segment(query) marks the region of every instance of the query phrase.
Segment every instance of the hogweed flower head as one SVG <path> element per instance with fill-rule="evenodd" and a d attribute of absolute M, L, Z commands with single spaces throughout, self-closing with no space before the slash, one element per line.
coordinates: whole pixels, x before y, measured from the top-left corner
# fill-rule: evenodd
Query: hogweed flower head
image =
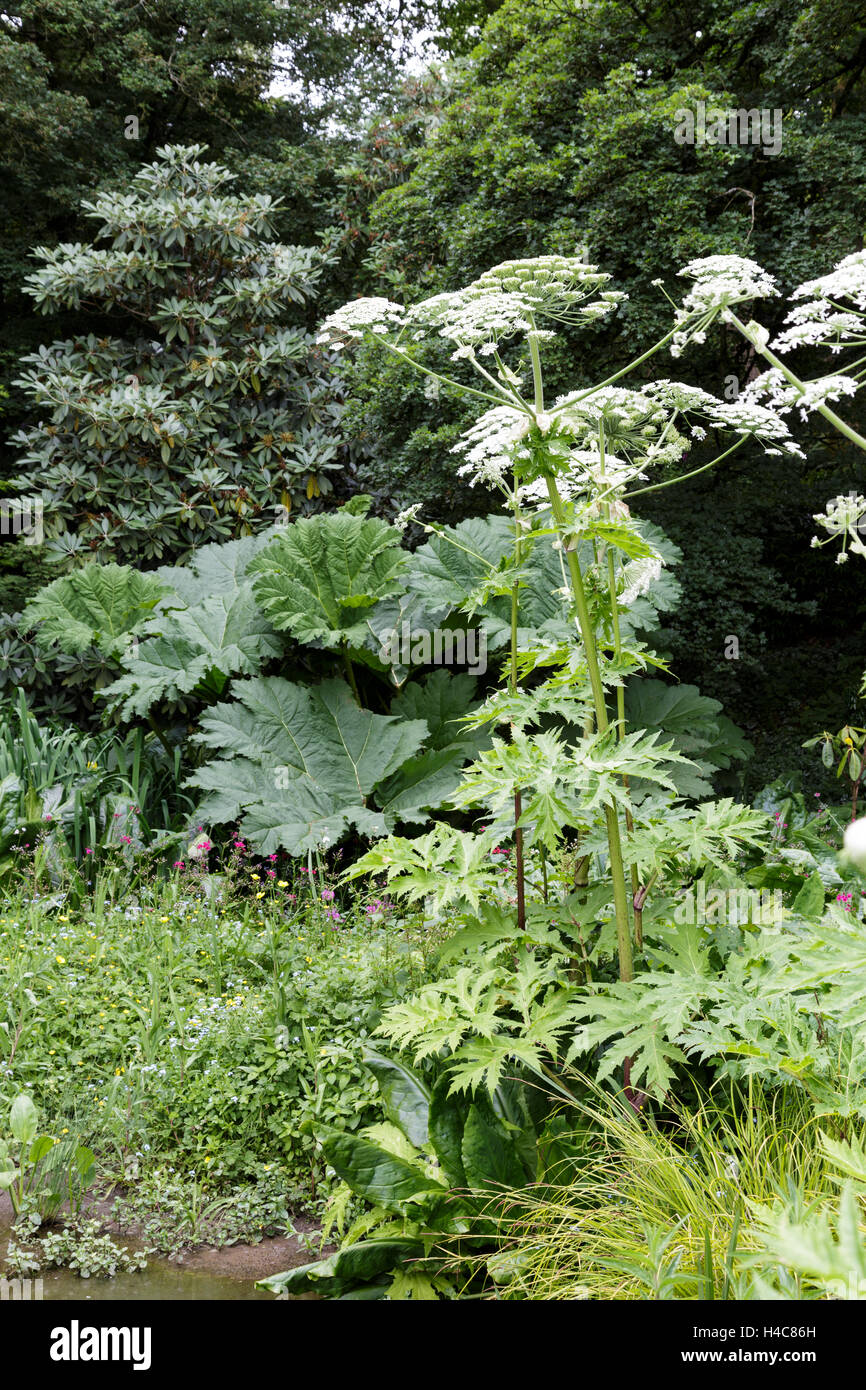
<path fill-rule="evenodd" d="M 403 327 L 405 320 L 405 310 L 399 305 L 382 297 L 358 298 L 344 305 L 324 320 L 317 336 L 317 343 L 339 350 L 348 344 L 362 338 L 368 330 L 383 336 Z"/>
<path fill-rule="evenodd" d="M 694 283 L 677 311 L 676 320 L 678 327 L 671 344 L 671 356 L 678 357 L 688 342 L 704 343 L 709 326 L 718 315 L 725 319 L 732 305 L 778 294 L 774 279 L 754 261 L 738 256 L 716 255 L 693 260 L 678 272 L 680 276 L 692 279 Z"/>
<path fill-rule="evenodd" d="M 732 402 L 722 401 L 699 388 L 667 380 L 660 380 L 642 388 L 643 393 L 655 401 L 679 412 L 697 438 L 702 438 L 701 426 L 695 431 L 693 417 L 698 415 L 707 426 L 753 437 L 762 444 L 767 454 L 778 454 L 785 452 L 797 457 L 803 457 L 802 451 L 791 436 L 787 424 L 770 408 L 759 405 L 748 391 L 744 391 L 738 400 Z"/>
<path fill-rule="evenodd" d="M 855 553 L 866 556 L 866 549 L 861 534 L 861 527 L 866 525 L 866 497 L 852 492 L 845 496 L 837 496 L 829 501 L 823 513 L 813 514 L 814 522 L 829 534 L 822 540 L 816 535 L 811 542 L 813 548 L 819 548 L 836 539 L 842 539 L 842 548 L 837 557 L 837 565 L 847 562 L 849 549 Z"/>
<path fill-rule="evenodd" d="M 505 292 L 520 297 L 533 317 L 574 324 L 585 323 L 605 316 L 627 297 L 623 292 L 603 290 L 611 276 L 579 258 L 549 255 L 530 259 L 503 262 L 487 271 L 468 287 L 467 293 L 493 294 Z M 589 297 L 601 291 L 596 300 L 589 302 Z"/>
<path fill-rule="evenodd" d="M 792 299 L 809 301 L 795 306 L 785 320 L 787 326 L 772 345 L 781 353 L 804 346 L 828 346 L 832 352 L 839 353 L 845 346 L 866 344 L 866 251 L 861 250 L 845 257 L 828 274 L 804 283 L 793 292 Z"/>
<path fill-rule="evenodd" d="M 802 390 L 787 380 L 779 368 L 772 368 L 749 383 L 740 396 L 740 401 L 765 403 L 768 408 L 782 415 L 797 409 L 805 422 L 810 414 L 828 402 L 837 401 L 843 396 L 854 396 L 860 384 L 853 378 L 843 375 L 829 375 L 810 382 L 804 382 Z"/>

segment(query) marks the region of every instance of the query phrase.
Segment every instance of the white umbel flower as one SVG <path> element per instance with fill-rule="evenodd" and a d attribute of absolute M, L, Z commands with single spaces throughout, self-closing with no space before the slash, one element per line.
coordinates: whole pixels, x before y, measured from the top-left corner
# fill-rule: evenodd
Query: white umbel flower
<path fill-rule="evenodd" d="M 704 343 L 708 327 L 719 313 L 724 318 L 732 305 L 778 294 L 774 279 L 755 262 L 744 257 L 718 255 L 694 259 L 678 272 L 680 276 L 692 279 L 694 283 L 676 314 L 677 330 L 671 344 L 671 356 L 678 357 L 688 342 Z"/>
<path fill-rule="evenodd" d="M 385 336 L 402 327 L 405 321 L 405 312 L 401 306 L 382 297 L 368 297 L 351 301 L 330 315 L 322 324 L 317 337 L 317 343 L 338 349 L 362 337 L 368 331 Z"/>
<path fill-rule="evenodd" d="M 858 869 L 862 872 L 866 872 L 866 818 L 860 818 L 850 823 L 845 830 L 843 840 L 843 851 L 847 859 Z"/>

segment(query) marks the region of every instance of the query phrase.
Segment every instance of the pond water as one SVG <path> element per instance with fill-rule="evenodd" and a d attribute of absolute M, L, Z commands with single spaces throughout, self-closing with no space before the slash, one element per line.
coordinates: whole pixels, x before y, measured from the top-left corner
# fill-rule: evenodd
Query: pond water
<path fill-rule="evenodd" d="M 253 1279 L 188 1268 L 165 1260 L 150 1258 L 146 1270 L 130 1274 L 122 1274 L 110 1279 L 81 1279 L 74 1272 L 63 1269 L 47 1271 L 43 1276 L 43 1294 L 45 1301 L 233 1300 L 258 1300 L 275 1301 L 273 1295 L 255 1289 Z"/>
<path fill-rule="evenodd" d="M 145 1271 L 122 1274 L 110 1279 L 83 1279 L 69 1269 L 50 1269 L 41 1274 L 44 1301 L 179 1301 L 183 1300 L 276 1301 L 275 1296 L 255 1288 L 256 1279 L 305 1263 L 314 1258 L 294 1235 L 263 1239 L 258 1245 L 237 1245 L 221 1248 L 201 1247 L 186 1254 L 181 1262 L 158 1256 L 150 1256 Z M 11 1211 L 0 1208 L 0 1270 L 12 1224 Z M 140 1249 L 140 1243 L 131 1237 L 114 1234 L 114 1240 L 132 1250 Z M 298 1221 L 298 1228 L 309 1228 L 309 1223 Z"/>

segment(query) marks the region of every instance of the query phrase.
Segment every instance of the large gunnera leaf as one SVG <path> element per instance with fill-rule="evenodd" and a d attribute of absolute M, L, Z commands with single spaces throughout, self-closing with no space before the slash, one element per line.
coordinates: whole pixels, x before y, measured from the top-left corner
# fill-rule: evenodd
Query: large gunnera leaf
<path fill-rule="evenodd" d="M 258 608 L 248 584 L 241 587 L 234 596 L 222 594 L 209 598 L 193 607 L 166 611 L 147 625 L 158 633 L 139 642 L 136 649 L 128 654 L 125 661 L 126 673 L 105 690 L 106 697 L 122 704 L 122 717 L 128 719 L 136 715 L 146 716 L 153 705 L 163 700 L 173 703 L 194 692 L 210 695 L 221 693 L 231 674 L 251 675 L 259 670 L 264 661 L 281 654 L 281 643 Z"/>
<path fill-rule="evenodd" d="M 408 558 L 400 546 L 400 533 L 385 522 L 341 511 L 298 520 L 273 540 L 248 566 L 258 603 L 278 631 L 288 631 L 300 642 L 320 642 L 329 649 L 344 646 L 363 647 L 369 636 L 366 620 L 367 611 L 379 601 L 403 591 L 401 572 Z"/>
<path fill-rule="evenodd" d="M 363 834 L 383 834 L 388 827 L 373 799 L 374 790 L 418 751 L 428 731 L 424 720 L 378 715 L 359 707 L 343 680 L 330 680 L 311 688 L 273 677 L 234 682 L 235 703 L 215 706 L 203 716 L 196 740 L 224 754 L 197 771 L 189 781 L 207 793 L 200 812 L 217 823 L 241 819 L 241 829 L 262 852 L 271 853 L 280 846 L 298 856 L 324 842 L 334 844 L 351 825 Z"/>
<path fill-rule="evenodd" d="M 677 767 L 672 771 L 680 795 L 695 799 L 711 796 L 713 791 L 711 779 L 719 769 L 730 767 L 732 759 L 744 759 L 753 751 L 752 746 L 728 717 L 723 715 L 720 701 L 702 695 L 694 685 L 670 685 L 653 677 L 630 680 L 626 688 L 626 711 L 628 727 L 662 734 L 672 739 L 674 748 L 693 761 L 694 767 Z"/>
<path fill-rule="evenodd" d="M 209 598 L 223 596 L 232 599 L 237 595 L 251 561 L 273 538 L 274 531 L 267 531 L 256 535 L 222 543 L 216 543 L 201 547 L 184 566 L 165 566 L 157 570 L 156 574 L 170 592 L 160 605 L 161 609 L 178 606 L 193 607 Z"/>
<path fill-rule="evenodd" d="M 39 591 L 26 607 L 23 617 L 23 627 L 36 627 L 40 643 L 56 642 L 65 653 L 79 653 L 94 645 L 105 655 L 118 656 L 128 647 L 130 637 L 150 616 L 158 600 L 169 590 L 157 576 L 112 563 L 103 565 L 91 564 L 58 579 Z"/>
<path fill-rule="evenodd" d="M 471 707 L 475 691 L 476 681 L 467 674 L 453 675 L 441 669 L 431 673 L 422 681 L 411 681 L 391 702 L 391 712 L 405 719 L 424 719 L 429 732 L 425 742 L 425 750 L 408 760 L 379 790 L 377 798 L 385 813 L 389 828 L 398 822 L 423 823 L 429 819 L 427 812 L 448 802 L 459 784 L 464 766 L 490 743 L 490 734 L 477 728 L 467 732 L 460 720 Z"/>

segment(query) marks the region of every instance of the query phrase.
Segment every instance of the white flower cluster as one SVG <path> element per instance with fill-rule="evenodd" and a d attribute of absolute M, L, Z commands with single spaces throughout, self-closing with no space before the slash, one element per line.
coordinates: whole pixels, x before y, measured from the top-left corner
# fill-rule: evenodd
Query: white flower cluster
<path fill-rule="evenodd" d="M 812 539 L 812 548 L 820 547 L 837 538 L 842 538 L 842 549 L 837 556 L 837 564 L 847 562 L 849 546 L 851 551 L 866 556 L 866 549 L 860 531 L 866 528 L 866 498 L 852 491 L 846 496 L 837 496 L 829 501 L 824 512 L 812 515 L 815 522 L 829 534 L 823 541 L 817 536 Z"/>
<path fill-rule="evenodd" d="M 628 508 L 623 506 L 616 494 L 632 481 L 645 479 L 647 475 L 639 471 L 639 467 L 611 454 L 605 454 L 603 468 L 599 449 L 570 449 L 564 471 L 558 473 L 556 480 L 557 488 L 562 497 L 570 501 L 583 500 L 586 504 L 584 510 L 586 517 L 602 515 L 602 505 L 607 505 L 612 514 L 621 508 L 621 515 L 628 516 Z M 549 504 L 549 494 L 546 479 L 542 477 L 522 485 L 517 492 L 523 506 L 536 505 L 544 507 Z M 605 501 L 595 503 L 599 493 Z"/>
<path fill-rule="evenodd" d="M 411 505 L 399 512 L 394 518 L 393 525 L 402 532 L 406 530 L 410 523 L 414 522 L 423 505 L 424 504 L 419 502 Z"/>
<path fill-rule="evenodd" d="M 324 320 L 317 336 L 317 343 L 339 349 L 347 344 L 360 338 L 368 331 L 385 336 L 404 326 L 406 315 L 402 307 L 385 298 L 370 297 L 350 301 Z"/>
<path fill-rule="evenodd" d="M 750 382 L 739 400 L 758 402 L 764 401 L 769 409 L 783 414 L 795 408 L 799 410 L 801 419 L 805 421 L 810 413 L 830 401 L 837 401 L 843 396 L 854 396 L 859 386 L 855 379 L 842 375 L 831 375 L 803 384 L 803 390 L 789 382 L 778 368 L 772 368 Z"/>
<path fill-rule="evenodd" d="M 534 417 L 513 407 L 503 405 L 495 407 L 483 413 L 463 434 L 457 444 L 452 447 L 451 453 L 464 453 L 467 461 L 456 470 L 460 476 L 470 475 L 470 487 L 479 482 L 492 486 L 503 486 L 506 475 L 514 466 L 518 446 L 534 423 Z"/>
<path fill-rule="evenodd" d="M 787 424 L 773 410 L 758 404 L 746 391 L 735 402 L 724 402 L 699 388 L 663 380 L 648 384 L 642 389 L 643 394 L 688 418 L 693 413 L 699 414 L 710 427 L 733 431 L 738 434 L 754 436 L 764 447 L 766 454 L 786 452 L 797 457 L 803 457 L 802 451 L 791 437 Z M 703 430 L 692 427 L 691 434 L 697 438 L 703 437 Z"/>
<path fill-rule="evenodd" d="M 790 325 L 781 332 L 773 344 L 774 350 L 783 353 L 802 347 L 828 346 L 832 353 L 838 354 L 846 346 L 866 342 L 866 326 L 861 318 L 855 313 L 837 309 L 827 301 L 816 301 L 795 308 L 784 321 Z"/>
<path fill-rule="evenodd" d="M 605 386 L 591 392 L 573 392 L 556 400 L 554 414 L 567 423 L 579 447 L 596 448 L 601 431 L 612 448 L 630 452 L 636 450 L 643 456 L 662 437 L 669 424 L 669 414 L 642 392 L 614 386 Z"/>
<path fill-rule="evenodd" d="M 717 402 L 714 407 L 706 411 L 707 419 L 718 428 L 733 430 L 736 434 L 752 436 L 763 444 L 766 453 L 778 455 L 784 452 L 799 458 L 805 457 L 799 446 L 792 438 L 785 422 L 770 409 L 740 398 L 737 402 Z"/>
<path fill-rule="evenodd" d="M 518 294 L 535 316 L 573 323 L 589 321 L 606 315 L 628 296 L 618 291 L 602 291 L 597 300 L 587 304 L 586 300 L 611 279 L 610 275 L 576 257 L 549 255 L 525 260 L 503 262 L 483 274 L 468 288 L 485 294 L 498 293 Z"/>
<path fill-rule="evenodd" d="M 795 307 L 785 320 L 787 326 L 773 345 L 778 351 L 785 352 L 804 346 L 829 346 L 832 352 L 839 353 L 845 345 L 866 343 L 866 324 L 862 311 L 866 311 L 866 251 L 861 250 L 845 257 L 827 275 L 805 282 L 794 291 L 791 299 L 808 301 Z"/>
<path fill-rule="evenodd" d="M 626 564 L 620 572 L 625 586 L 620 596 L 620 602 L 629 607 L 638 598 L 648 593 L 653 584 L 660 578 L 664 562 L 661 556 L 655 553 L 651 556 L 638 558 Z"/>
<path fill-rule="evenodd" d="M 826 275 L 804 283 L 792 295 L 792 299 L 804 299 L 813 298 L 833 300 L 850 300 L 858 309 L 866 310 L 866 250 L 861 250 L 844 257 L 831 272 Z"/>
<path fill-rule="evenodd" d="M 778 293 L 774 279 L 754 261 L 736 256 L 716 255 L 693 260 L 679 271 L 679 275 L 694 280 L 694 284 L 677 311 L 676 322 L 678 329 L 672 341 L 671 355 L 678 358 L 688 342 L 704 343 L 706 336 L 706 330 L 719 313 L 724 319 L 729 306 L 745 301 L 773 296 Z"/>
<path fill-rule="evenodd" d="M 785 321 L 787 325 L 774 344 L 777 351 L 784 352 L 805 346 L 829 346 L 832 352 L 839 353 L 845 345 L 866 343 L 866 322 L 862 311 L 866 310 L 866 251 L 859 251 L 846 257 L 827 275 L 805 282 L 794 291 L 792 299 L 809 301 L 798 305 L 790 312 Z"/>
<path fill-rule="evenodd" d="M 449 294 L 440 294 L 413 307 L 407 312 L 411 324 L 437 328 L 440 335 L 456 343 L 455 358 L 471 357 L 476 349 L 483 355 L 491 355 L 496 351 L 498 343 L 520 332 L 528 333 L 532 330 L 531 307 L 520 295 L 494 292 L 472 293 L 473 285 L 469 289 Z"/>
<path fill-rule="evenodd" d="M 412 307 L 406 317 L 416 329 L 415 338 L 423 338 L 425 329 L 433 329 L 456 344 L 455 359 L 494 354 L 501 342 L 520 332 L 545 342 L 555 335 L 536 326 L 536 319 L 545 318 L 573 324 L 590 322 L 608 315 L 626 296 L 617 291 L 601 291 L 597 299 L 589 300 L 611 277 L 575 257 L 547 256 L 526 260 L 500 263 L 461 291 L 439 294 Z"/>
<path fill-rule="evenodd" d="M 384 298 L 362 298 L 344 305 L 323 322 L 316 341 L 338 349 L 369 331 L 384 336 L 408 326 L 418 341 L 430 330 L 455 343 L 455 359 L 494 355 L 500 343 L 520 332 L 544 342 L 555 335 L 537 326 L 536 319 L 545 318 L 571 324 L 588 323 L 607 316 L 627 295 L 601 288 L 611 277 L 578 257 L 544 256 L 532 259 L 500 263 L 462 290 L 434 295 L 407 310 Z"/>

